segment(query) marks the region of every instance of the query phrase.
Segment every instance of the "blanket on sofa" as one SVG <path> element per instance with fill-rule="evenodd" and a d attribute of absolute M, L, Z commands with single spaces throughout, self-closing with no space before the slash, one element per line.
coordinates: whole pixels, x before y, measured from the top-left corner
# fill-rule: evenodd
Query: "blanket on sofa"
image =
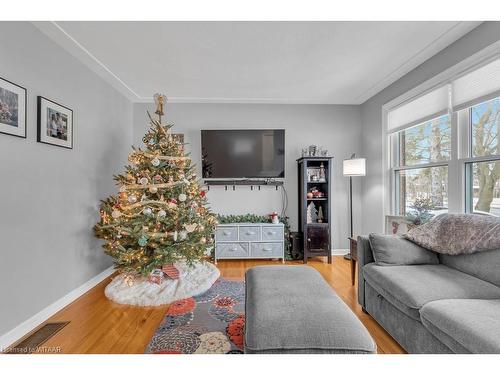
<path fill-rule="evenodd" d="M 469 254 L 484 251 L 500 249 L 500 217 L 489 216 L 473 214 L 443 214 L 436 217 L 428 223 L 416 227 L 411 230 L 404 236 L 409 240 L 423 247 L 439 253 L 452 255 Z"/>

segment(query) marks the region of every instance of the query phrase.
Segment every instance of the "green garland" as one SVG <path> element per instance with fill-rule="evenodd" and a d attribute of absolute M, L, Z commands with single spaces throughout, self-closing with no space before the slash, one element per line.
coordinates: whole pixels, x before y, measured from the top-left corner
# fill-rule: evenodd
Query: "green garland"
<path fill-rule="evenodd" d="M 269 223 L 271 222 L 269 217 L 260 215 L 252 214 L 246 214 L 242 215 L 217 215 L 217 219 L 220 224 L 243 223 Z M 290 229 L 289 218 L 285 216 L 279 216 L 279 221 L 284 224 L 284 232 L 285 260 L 292 260 L 291 251 L 290 233 Z"/>

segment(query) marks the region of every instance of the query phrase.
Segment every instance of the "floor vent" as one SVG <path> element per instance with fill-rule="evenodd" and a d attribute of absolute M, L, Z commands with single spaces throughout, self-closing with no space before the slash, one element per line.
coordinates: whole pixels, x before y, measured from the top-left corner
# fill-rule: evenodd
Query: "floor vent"
<path fill-rule="evenodd" d="M 47 323 L 15 345 L 5 351 L 5 353 L 12 354 L 46 353 L 44 354 L 55 353 L 60 353 L 60 347 L 42 347 L 41 345 L 52 337 L 69 323 L 69 321 L 65 321 L 63 322 L 57 322 Z"/>

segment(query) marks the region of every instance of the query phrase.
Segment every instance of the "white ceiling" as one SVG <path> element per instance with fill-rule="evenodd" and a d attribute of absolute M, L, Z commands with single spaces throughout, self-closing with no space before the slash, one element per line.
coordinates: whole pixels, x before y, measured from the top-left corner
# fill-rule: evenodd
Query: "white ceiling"
<path fill-rule="evenodd" d="M 135 102 L 151 101 L 152 95 L 157 92 L 166 93 L 170 102 L 283 103 L 360 104 L 477 26 L 477 22 L 332 22 L 34 22 L 37 27 Z"/>

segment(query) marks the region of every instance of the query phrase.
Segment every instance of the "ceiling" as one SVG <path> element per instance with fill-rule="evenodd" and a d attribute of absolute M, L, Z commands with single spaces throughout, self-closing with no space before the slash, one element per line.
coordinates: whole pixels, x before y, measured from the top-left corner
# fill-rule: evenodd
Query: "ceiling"
<path fill-rule="evenodd" d="M 360 104 L 368 99 L 477 26 L 480 22 L 331 22 L 34 22 L 37 27 L 105 79 L 134 102 L 149 102 L 155 92 L 165 93 L 171 102 L 208 103 L 283 103 Z"/>

